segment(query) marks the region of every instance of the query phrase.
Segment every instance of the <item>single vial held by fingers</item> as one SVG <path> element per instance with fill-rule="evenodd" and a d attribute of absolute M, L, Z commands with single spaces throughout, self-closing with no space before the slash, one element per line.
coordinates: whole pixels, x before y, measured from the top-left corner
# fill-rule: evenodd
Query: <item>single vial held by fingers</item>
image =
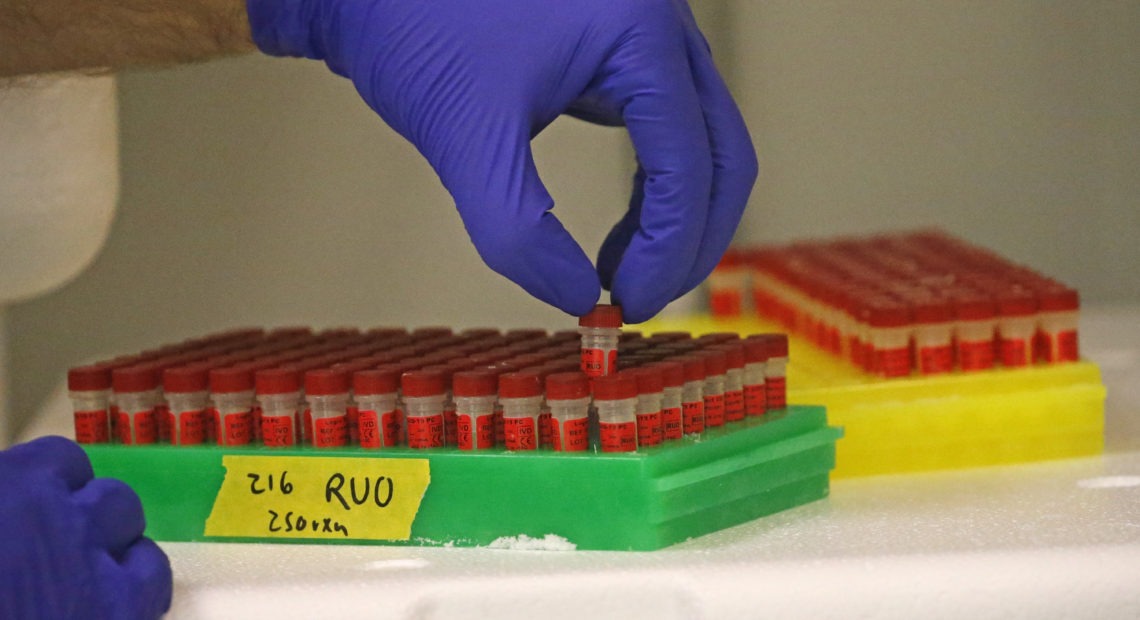
<path fill-rule="evenodd" d="M 579 331 L 581 335 L 581 370 L 592 378 L 607 375 L 616 371 L 619 339 L 622 324 L 621 307 L 599 303 L 589 314 L 579 318 Z"/>
<path fill-rule="evenodd" d="M 586 451 L 589 446 L 589 422 L 590 388 L 588 376 L 580 372 L 562 372 L 548 375 L 545 382 L 546 392 L 546 399 L 551 411 L 550 429 L 552 446 L 555 452 L 575 452 Z"/>

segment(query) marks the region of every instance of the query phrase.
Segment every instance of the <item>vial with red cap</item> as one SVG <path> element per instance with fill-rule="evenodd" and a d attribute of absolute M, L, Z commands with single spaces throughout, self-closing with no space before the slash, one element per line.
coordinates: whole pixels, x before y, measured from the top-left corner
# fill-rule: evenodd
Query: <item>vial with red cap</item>
<path fill-rule="evenodd" d="M 268 447 L 286 447 L 296 445 L 298 438 L 295 426 L 301 389 L 301 374 L 298 369 L 291 367 L 257 370 L 254 377 L 256 399 L 261 408 L 260 431 L 262 443 Z"/>
<path fill-rule="evenodd" d="M 250 444 L 253 436 L 253 372 L 247 367 L 238 365 L 219 368 L 212 368 L 209 372 L 209 382 L 213 435 L 218 445 L 232 446 Z"/>
<path fill-rule="evenodd" d="M 401 385 L 406 419 L 407 447 L 418 449 L 437 448 L 444 446 L 444 408 L 446 400 L 446 388 L 444 374 L 437 370 L 421 370 L 409 370 L 401 376 Z"/>
<path fill-rule="evenodd" d="M 775 333 L 764 335 L 768 355 L 768 359 L 765 365 L 765 397 L 766 407 L 768 411 L 785 409 L 787 405 L 786 376 L 789 357 L 789 342 L 786 334 Z"/>
<path fill-rule="evenodd" d="M 1079 315 L 1079 295 L 1075 289 L 1053 282 L 1048 282 L 1037 289 L 1039 305 L 1038 331 L 1040 335 L 1037 358 L 1048 363 L 1079 361 L 1078 327 Z"/>
<path fill-rule="evenodd" d="M 914 329 L 915 364 L 919 373 L 925 375 L 943 374 L 952 371 L 954 365 L 953 348 L 954 309 L 952 303 L 949 299 L 933 297 L 925 297 L 912 302 Z"/>
<path fill-rule="evenodd" d="M 465 451 L 490 449 L 495 447 L 495 422 L 494 418 L 497 390 L 497 373 L 485 370 L 470 370 L 457 372 L 453 375 L 452 386 L 456 409 L 457 443 L 459 449 Z"/>
<path fill-rule="evenodd" d="M 1012 286 L 996 294 L 998 315 L 997 326 L 998 355 L 1004 367 L 1022 367 L 1033 363 L 1033 343 L 1036 331 L 1038 307 L 1037 299 L 1033 292 L 1016 286 Z"/>
<path fill-rule="evenodd" d="M 117 368 L 112 371 L 112 382 L 113 396 L 116 410 L 115 433 L 119 443 L 126 445 L 143 445 L 156 443 L 158 439 L 158 425 L 155 408 L 157 404 L 160 379 L 157 369 L 154 365 L 141 364 L 127 367 Z"/>
<path fill-rule="evenodd" d="M 662 435 L 663 441 L 679 440 L 683 437 L 683 388 L 685 379 L 683 363 L 671 360 L 665 360 L 651 365 L 651 367 L 660 371 L 663 379 L 662 410 Z"/>
<path fill-rule="evenodd" d="M 581 370 L 591 377 L 604 376 L 616 370 L 618 346 L 622 323 L 621 307 L 605 304 L 598 304 L 591 312 L 579 319 L 579 331 L 581 335 Z"/>
<path fill-rule="evenodd" d="M 767 409 L 766 400 L 766 367 L 768 359 L 768 350 L 767 341 L 762 335 L 748 337 L 744 342 L 745 363 L 743 378 L 743 385 L 745 412 L 747 416 L 761 416 L 765 414 Z"/>
<path fill-rule="evenodd" d="M 575 452 L 586 451 L 589 446 L 589 409 L 591 400 L 589 378 L 581 372 L 563 372 L 547 375 L 545 383 L 545 397 L 551 411 L 550 433 L 553 450 L 560 452 Z"/>
<path fill-rule="evenodd" d="M 726 420 L 725 415 L 725 398 L 724 393 L 727 368 L 727 355 L 722 351 L 707 349 L 700 352 L 700 357 L 705 361 L 705 378 L 703 391 L 705 426 L 710 428 L 723 426 Z"/>
<path fill-rule="evenodd" d="M 725 418 L 726 422 L 740 421 L 746 417 L 743 388 L 744 360 L 744 350 L 743 343 L 736 341 L 728 341 L 716 346 L 717 350 L 722 351 L 725 355 L 727 365 L 724 384 L 724 398 Z"/>
<path fill-rule="evenodd" d="M 650 366 L 646 366 L 628 371 L 634 378 L 637 384 L 638 394 L 638 401 L 636 413 L 637 433 L 637 446 L 656 446 L 663 442 L 664 435 L 662 415 L 662 407 L 664 396 L 664 378 L 661 369 Z"/>
<path fill-rule="evenodd" d="M 963 289 L 956 292 L 953 298 L 953 305 L 955 316 L 954 338 L 956 363 L 959 370 L 968 372 L 992 369 L 994 365 L 997 306 L 994 300 L 983 292 L 970 289 Z"/>
<path fill-rule="evenodd" d="M 906 303 L 889 296 L 872 296 L 864 299 L 861 308 L 861 318 L 867 325 L 868 340 L 872 370 L 877 374 L 884 377 L 897 377 L 906 376 L 911 373 L 910 351 L 912 324 L 910 308 Z"/>
<path fill-rule="evenodd" d="M 304 375 L 305 396 L 312 425 L 310 438 L 314 448 L 328 448 L 346 446 L 349 440 L 347 404 L 349 399 L 350 379 L 348 372 L 342 369 L 322 368 L 306 371 Z"/>
<path fill-rule="evenodd" d="M 353 375 L 353 391 L 358 410 L 357 420 L 359 445 L 363 448 L 376 449 L 398 445 L 401 425 L 398 406 L 398 393 L 401 374 L 395 366 L 382 366 L 377 368 L 357 371 Z"/>
<path fill-rule="evenodd" d="M 627 370 L 607 375 L 593 378 L 593 405 L 597 411 L 599 444 L 602 452 L 631 452 L 637 450 L 637 423 L 638 387 L 636 379 Z"/>
<path fill-rule="evenodd" d="M 694 355 L 684 355 L 673 359 L 683 364 L 684 380 L 682 392 L 682 429 L 684 434 L 699 434 L 705 430 L 704 389 L 706 374 L 705 363 L 703 359 Z"/>
<path fill-rule="evenodd" d="M 498 389 L 499 401 L 503 409 L 504 446 L 507 450 L 518 451 L 531 451 L 539 449 L 539 416 L 541 408 L 543 389 L 539 375 L 533 372 L 519 371 L 500 375 Z"/>
<path fill-rule="evenodd" d="M 209 390 L 208 366 L 202 364 L 166 368 L 163 373 L 163 389 L 167 405 L 166 411 L 169 442 L 173 445 L 198 445 L 204 443 L 207 439 Z"/>
<path fill-rule="evenodd" d="M 92 365 L 72 368 L 68 370 L 68 384 L 69 394 L 73 407 L 73 416 L 76 442 L 83 444 L 109 443 L 110 439 L 110 394 L 112 379 L 112 367 L 105 365 Z"/>

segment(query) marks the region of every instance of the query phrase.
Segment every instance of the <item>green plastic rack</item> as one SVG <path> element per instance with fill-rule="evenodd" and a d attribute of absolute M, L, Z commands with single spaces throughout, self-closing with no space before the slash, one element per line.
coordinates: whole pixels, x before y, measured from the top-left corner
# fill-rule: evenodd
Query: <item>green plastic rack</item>
<path fill-rule="evenodd" d="M 835 467 L 835 444 L 844 432 L 828 425 L 824 407 L 794 405 L 788 409 L 705 432 L 669 445 L 622 454 L 537 452 L 529 454 L 500 451 L 464 452 L 449 448 L 428 450 L 300 449 L 85 445 L 98 476 L 121 478 L 139 493 L 147 516 L 147 535 L 160 541 L 211 541 L 488 546 L 504 539 L 559 537 L 574 548 L 594 550 L 653 550 L 826 497 L 829 491 L 829 472 Z M 406 540 L 345 539 L 315 538 L 299 532 L 292 538 L 207 536 L 205 527 L 226 474 L 224 455 L 427 459 L 431 477 Z"/>

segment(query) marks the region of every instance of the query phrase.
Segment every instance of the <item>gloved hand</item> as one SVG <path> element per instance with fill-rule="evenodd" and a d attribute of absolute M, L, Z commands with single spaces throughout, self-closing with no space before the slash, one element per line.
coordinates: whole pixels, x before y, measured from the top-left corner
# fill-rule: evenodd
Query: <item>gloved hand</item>
<path fill-rule="evenodd" d="M 46 437 L 0 452 L 0 618 L 56 619 L 157 618 L 170 607 L 173 577 L 167 558 L 154 542 L 141 536 L 145 525 L 139 497 L 121 481 L 95 478 L 87 456 L 75 443 L 60 437 Z"/>
<path fill-rule="evenodd" d="M 672 300 L 699 284 L 718 262 L 735 231 L 756 176 L 755 154 L 745 124 L 718 72 L 686 2 L 674 0 L 246 0 L 254 40 L 264 53 L 322 59 L 335 72 L 351 79 L 366 103 L 425 156 L 452 195 L 468 232 L 484 262 L 538 298 L 579 317 L 592 309 L 604 285 L 623 308 L 627 323 L 644 322 Z M 552 212 L 553 202 L 539 178 L 530 149 L 530 140 L 562 113 L 605 125 L 626 125 L 640 162 L 629 210 L 610 233 L 599 253 L 597 271 Z"/>

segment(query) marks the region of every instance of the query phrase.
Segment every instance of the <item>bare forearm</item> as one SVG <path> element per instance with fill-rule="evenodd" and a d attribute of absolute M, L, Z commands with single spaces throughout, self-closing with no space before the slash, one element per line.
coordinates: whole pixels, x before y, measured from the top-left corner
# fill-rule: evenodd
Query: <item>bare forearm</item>
<path fill-rule="evenodd" d="M 244 0 L 0 0 L 0 77 L 48 72 L 180 63 L 253 50 Z"/>

